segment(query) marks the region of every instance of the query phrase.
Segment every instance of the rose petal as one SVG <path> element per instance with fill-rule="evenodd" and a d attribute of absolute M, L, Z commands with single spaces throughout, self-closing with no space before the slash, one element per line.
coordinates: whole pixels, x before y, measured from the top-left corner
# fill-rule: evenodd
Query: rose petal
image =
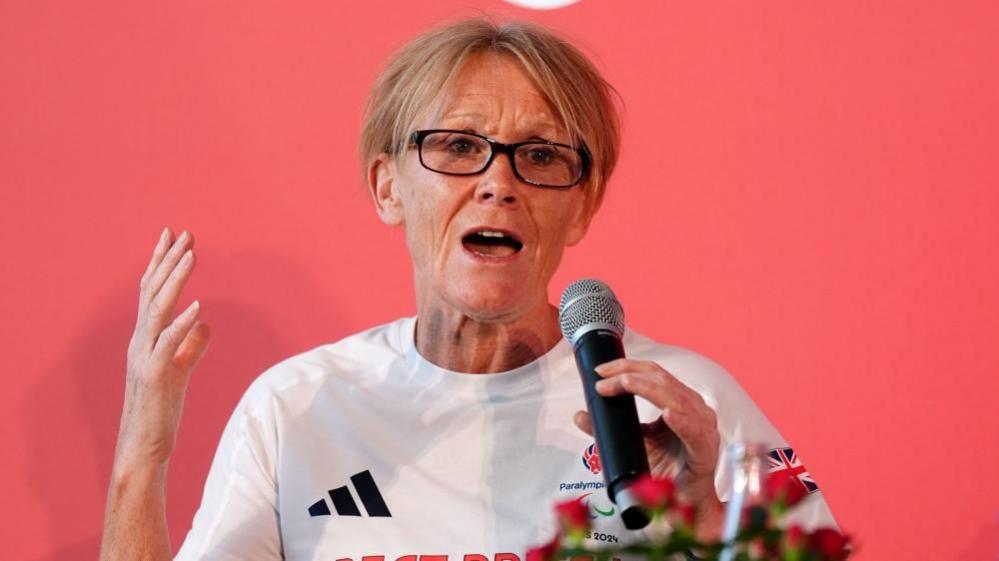
<path fill-rule="evenodd" d="M 764 484 L 764 494 L 769 502 L 783 501 L 785 505 L 789 507 L 798 503 L 807 495 L 807 491 L 801 483 L 795 477 L 784 474 L 776 473 L 768 476 Z"/>
<path fill-rule="evenodd" d="M 547 543 L 541 546 L 532 548 L 527 551 L 525 561 L 554 561 L 555 556 L 559 550 L 560 540 L 559 536 L 556 536 Z"/>
<path fill-rule="evenodd" d="M 642 504 L 645 507 L 652 510 L 657 510 L 665 508 L 672 502 L 675 494 L 675 484 L 670 478 L 657 479 L 648 474 L 643 474 L 630 488 L 631 491 Z"/>
<path fill-rule="evenodd" d="M 832 528 L 820 528 L 813 531 L 809 538 L 809 545 L 820 552 L 825 556 L 831 559 L 845 559 L 849 542 L 849 538 L 837 530 Z"/>
<path fill-rule="evenodd" d="M 556 504 L 554 508 L 564 532 L 567 533 L 583 530 L 582 531 L 588 530 L 590 526 L 589 510 L 587 506 L 583 504 L 581 498 L 565 501 Z"/>
<path fill-rule="evenodd" d="M 798 525 L 792 525 L 787 530 L 784 537 L 787 549 L 794 551 L 800 551 L 807 543 L 807 537 L 802 527 Z"/>

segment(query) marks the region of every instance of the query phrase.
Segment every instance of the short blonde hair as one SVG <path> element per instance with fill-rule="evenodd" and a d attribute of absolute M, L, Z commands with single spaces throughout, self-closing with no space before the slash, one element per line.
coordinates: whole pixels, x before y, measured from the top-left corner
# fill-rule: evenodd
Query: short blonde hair
<path fill-rule="evenodd" d="M 619 115 L 613 100 L 618 94 L 581 51 L 549 30 L 533 23 L 519 22 L 496 23 L 483 17 L 454 22 L 415 37 L 394 54 L 377 80 L 369 97 L 359 147 L 361 163 L 365 173 L 371 161 L 382 153 L 401 154 L 408 145 L 416 123 L 431 108 L 440 93 L 447 90 L 469 56 L 481 53 L 493 53 L 510 56 L 519 62 L 547 101 L 574 144 L 585 146 L 591 155 L 591 165 L 587 179 L 588 198 L 595 209 L 602 199 L 606 184 L 617 161 L 620 139 Z"/>

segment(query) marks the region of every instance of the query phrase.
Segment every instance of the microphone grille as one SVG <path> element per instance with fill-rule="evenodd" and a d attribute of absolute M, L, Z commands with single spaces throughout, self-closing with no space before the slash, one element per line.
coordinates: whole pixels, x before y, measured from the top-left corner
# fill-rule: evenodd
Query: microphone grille
<path fill-rule="evenodd" d="M 559 313 L 560 326 L 564 337 L 574 344 L 580 328 L 593 324 L 600 324 L 599 327 L 615 329 L 622 336 L 624 332 L 624 315 L 623 310 L 615 295 L 604 282 L 594 279 L 581 279 L 572 283 L 564 290 L 560 300 Z"/>

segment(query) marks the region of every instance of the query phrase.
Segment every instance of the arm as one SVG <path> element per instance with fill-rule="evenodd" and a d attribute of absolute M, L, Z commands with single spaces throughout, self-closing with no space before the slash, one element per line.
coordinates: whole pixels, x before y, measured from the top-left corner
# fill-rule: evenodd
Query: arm
<path fill-rule="evenodd" d="M 651 356 L 657 362 L 627 361 L 609 366 L 601 375 L 616 382 L 608 390 L 615 394 L 622 391 L 639 395 L 664 413 L 643 428 L 653 475 L 669 475 L 676 478 L 688 499 L 701 506 L 699 515 L 709 514 L 700 521 L 719 531 L 724 515 L 721 505 L 730 498 L 726 492 L 732 485 L 732 475 L 726 463 L 718 461 L 726 445 L 734 441 L 763 444 L 771 449 L 790 446 L 749 396 L 725 370 L 706 358 L 691 352 L 681 352 L 670 358 Z M 784 520 L 784 524 L 797 524 L 809 530 L 820 527 L 839 528 L 821 493 L 814 491 L 790 510 Z M 681 456 L 685 468 L 678 472 L 670 466 L 670 457 Z M 588 425 L 588 417 L 581 411 L 576 420 L 585 429 Z M 709 484 L 709 465 L 714 465 L 713 484 Z M 657 365 L 659 361 L 668 364 L 668 368 Z"/>
<path fill-rule="evenodd" d="M 100 555 L 102 561 L 142 559 L 164 561 L 171 559 L 171 548 L 166 520 L 165 499 L 167 466 L 174 447 L 189 376 L 204 354 L 209 340 L 208 326 L 198 320 L 199 306 L 197 300 L 171 321 L 178 297 L 194 266 L 193 237 L 185 232 L 175 240 L 167 228 L 162 234 L 140 283 L 140 297 L 136 327 L 128 346 L 125 397 L 105 515 L 105 523 Z"/>
<path fill-rule="evenodd" d="M 116 462 L 109 490 L 105 514 L 105 523 L 100 557 L 102 561 L 141 559 L 170 561 L 172 555 L 165 510 L 166 466 L 149 465 L 132 468 L 119 468 Z"/>

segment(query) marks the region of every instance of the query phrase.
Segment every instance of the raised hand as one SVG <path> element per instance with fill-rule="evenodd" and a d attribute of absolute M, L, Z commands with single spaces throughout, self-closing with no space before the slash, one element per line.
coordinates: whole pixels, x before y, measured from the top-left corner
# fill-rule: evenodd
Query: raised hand
<path fill-rule="evenodd" d="M 193 236 L 185 231 L 174 242 L 172 231 L 164 229 L 140 282 L 139 304 L 136 326 L 128 346 L 125 396 L 115 460 L 116 470 L 135 466 L 165 465 L 173 451 L 190 374 L 206 351 L 210 336 L 209 326 L 199 320 L 199 301 L 195 301 L 174 319 L 173 314 L 176 302 L 195 265 Z"/>
<path fill-rule="evenodd" d="M 128 346 L 124 403 L 105 515 L 105 522 L 100 555 L 101 561 L 123 561 L 137 559 L 152 561 L 170 561 L 171 546 L 166 517 L 166 477 L 168 461 L 173 451 L 190 374 L 205 353 L 209 340 L 209 327 L 198 320 L 199 304 L 196 300 L 174 319 L 173 312 L 178 298 L 194 267 L 193 238 L 186 230 L 174 242 L 171 230 L 164 229 L 140 282 L 140 293 L 136 326 Z"/>

